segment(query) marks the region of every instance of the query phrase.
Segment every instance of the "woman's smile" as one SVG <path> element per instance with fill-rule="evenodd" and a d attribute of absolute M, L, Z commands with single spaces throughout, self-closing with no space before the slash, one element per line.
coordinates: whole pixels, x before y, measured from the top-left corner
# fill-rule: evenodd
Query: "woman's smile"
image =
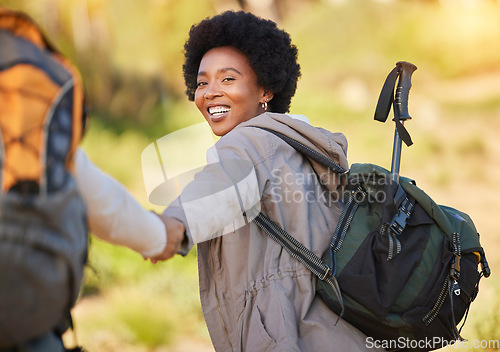
<path fill-rule="evenodd" d="M 207 110 L 211 120 L 215 122 L 217 122 L 221 121 L 228 115 L 231 110 L 230 106 L 224 105 L 218 105 L 210 106 L 210 104 Z"/>

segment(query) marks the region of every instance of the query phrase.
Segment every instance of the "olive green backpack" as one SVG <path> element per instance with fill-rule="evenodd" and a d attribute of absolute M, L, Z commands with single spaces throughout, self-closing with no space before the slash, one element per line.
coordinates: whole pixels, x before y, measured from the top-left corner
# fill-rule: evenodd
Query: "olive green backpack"
<path fill-rule="evenodd" d="M 400 347 L 413 347 L 417 350 L 435 349 L 460 339 L 458 324 L 477 295 L 480 276 L 489 276 L 489 269 L 475 226 L 468 215 L 453 208 L 438 205 L 410 179 L 400 177 L 399 184 L 391 180 L 389 171 L 373 164 L 353 164 L 350 170 L 345 195 L 347 203 L 334 235 L 330 249 L 323 256 L 323 261 L 330 264 L 340 288 L 341 299 L 327 281 L 318 281 L 317 292 L 331 308 L 340 314 L 344 311 L 343 318 L 377 341 L 392 341 L 388 346 L 396 349 Z M 481 262 L 481 272 L 477 271 Z"/>

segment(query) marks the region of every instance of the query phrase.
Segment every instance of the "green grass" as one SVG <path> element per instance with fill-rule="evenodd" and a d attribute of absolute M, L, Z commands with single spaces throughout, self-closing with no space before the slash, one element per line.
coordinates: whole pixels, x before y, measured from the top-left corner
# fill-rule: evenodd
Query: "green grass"
<path fill-rule="evenodd" d="M 115 341 L 118 345 L 124 344 L 138 347 L 142 346 L 152 350 L 160 346 L 171 346 L 181 339 L 194 335 L 207 341 L 206 329 L 199 305 L 195 248 L 185 259 L 178 256 L 172 260 L 154 265 L 143 260 L 141 256 L 126 248 L 114 246 L 92 237 L 90 248 L 89 264 L 85 272 L 85 280 L 79 305 L 90 314 L 76 314 L 76 323 L 78 334 L 87 347 L 96 347 L 92 336 L 96 334 L 108 340 Z"/>

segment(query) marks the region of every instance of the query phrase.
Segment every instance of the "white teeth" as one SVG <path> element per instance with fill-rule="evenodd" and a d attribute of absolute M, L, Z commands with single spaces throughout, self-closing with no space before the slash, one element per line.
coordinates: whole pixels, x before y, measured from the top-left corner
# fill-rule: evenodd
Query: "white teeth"
<path fill-rule="evenodd" d="M 230 111 L 230 109 L 229 107 L 221 106 L 216 106 L 214 107 L 210 107 L 208 110 L 209 114 L 214 115 L 226 113 Z"/>

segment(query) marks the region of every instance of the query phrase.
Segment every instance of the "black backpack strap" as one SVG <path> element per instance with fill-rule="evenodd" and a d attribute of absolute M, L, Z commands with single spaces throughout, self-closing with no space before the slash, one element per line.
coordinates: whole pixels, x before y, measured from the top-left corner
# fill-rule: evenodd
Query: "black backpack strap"
<path fill-rule="evenodd" d="M 327 265 L 317 256 L 278 225 L 271 220 L 261 212 L 253 220 L 263 231 L 287 250 L 291 256 L 302 262 L 308 269 L 320 279 L 322 280 L 331 275 L 331 268 Z"/>
<path fill-rule="evenodd" d="M 399 67 L 396 66 L 389 74 L 386 79 L 382 88 L 377 104 L 375 112 L 374 119 L 381 122 L 386 122 L 390 111 L 394 101 L 394 89 L 397 79 L 399 75 Z"/>
<path fill-rule="evenodd" d="M 321 280 L 326 282 L 332 287 L 338 298 L 341 308 L 339 319 L 344 314 L 344 306 L 338 283 L 330 267 L 323 262 L 316 254 L 307 248 L 287 232 L 261 212 L 259 212 L 253 219 L 254 223 L 266 233 L 271 238 L 278 243 L 294 258 L 303 264 L 316 276 Z"/>
<path fill-rule="evenodd" d="M 303 264 L 316 276 L 321 280 L 327 282 L 332 288 L 336 294 L 341 307 L 339 318 L 343 316 L 344 312 L 344 306 L 343 301 L 338 283 L 332 271 L 332 268 L 325 264 L 319 257 L 261 212 L 255 216 L 255 212 L 252 217 L 255 224 L 274 240 L 282 246 L 291 256 L 299 261 Z M 267 128 L 256 126 L 250 126 L 265 130 L 275 135 L 284 141 L 307 158 L 311 159 L 326 167 L 330 170 L 341 175 L 345 175 L 350 171 L 345 169 L 328 157 L 281 133 Z"/>
<path fill-rule="evenodd" d="M 254 222 L 269 235 L 289 251 L 292 256 L 299 260 L 317 276 L 322 280 L 328 277 L 334 277 L 335 266 L 331 263 L 331 267 L 327 266 L 323 261 L 280 227 L 260 212 L 257 217 L 254 218 Z M 251 126 L 270 132 L 283 140 L 292 147 L 306 157 L 316 161 L 330 170 L 341 175 L 345 175 L 350 171 L 345 169 L 329 158 L 322 154 L 315 151 L 294 139 L 274 130 L 257 126 Z M 339 249 L 342 243 L 343 236 L 342 236 L 338 245 Z M 360 204 L 358 198 L 354 203 L 356 206 Z M 331 247 L 333 247 L 333 243 L 337 241 L 334 236 Z M 294 244 L 294 247 L 289 246 L 287 243 Z M 355 208 L 351 215 L 350 221 L 355 211 Z M 344 228 L 347 232 L 348 225 Z"/>
<path fill-rule="evenodd" d="M 285 135 L 281 133 L 267 128 L 256 126 L 250 126 L 265 130 L 275 135 L 280 138 L 299 152 L 305 156 L 319 163 L 334 172 L 343 175 L 349 172 L 331 159 L 320 153 L 319 153 L 294 139 Z"/>

